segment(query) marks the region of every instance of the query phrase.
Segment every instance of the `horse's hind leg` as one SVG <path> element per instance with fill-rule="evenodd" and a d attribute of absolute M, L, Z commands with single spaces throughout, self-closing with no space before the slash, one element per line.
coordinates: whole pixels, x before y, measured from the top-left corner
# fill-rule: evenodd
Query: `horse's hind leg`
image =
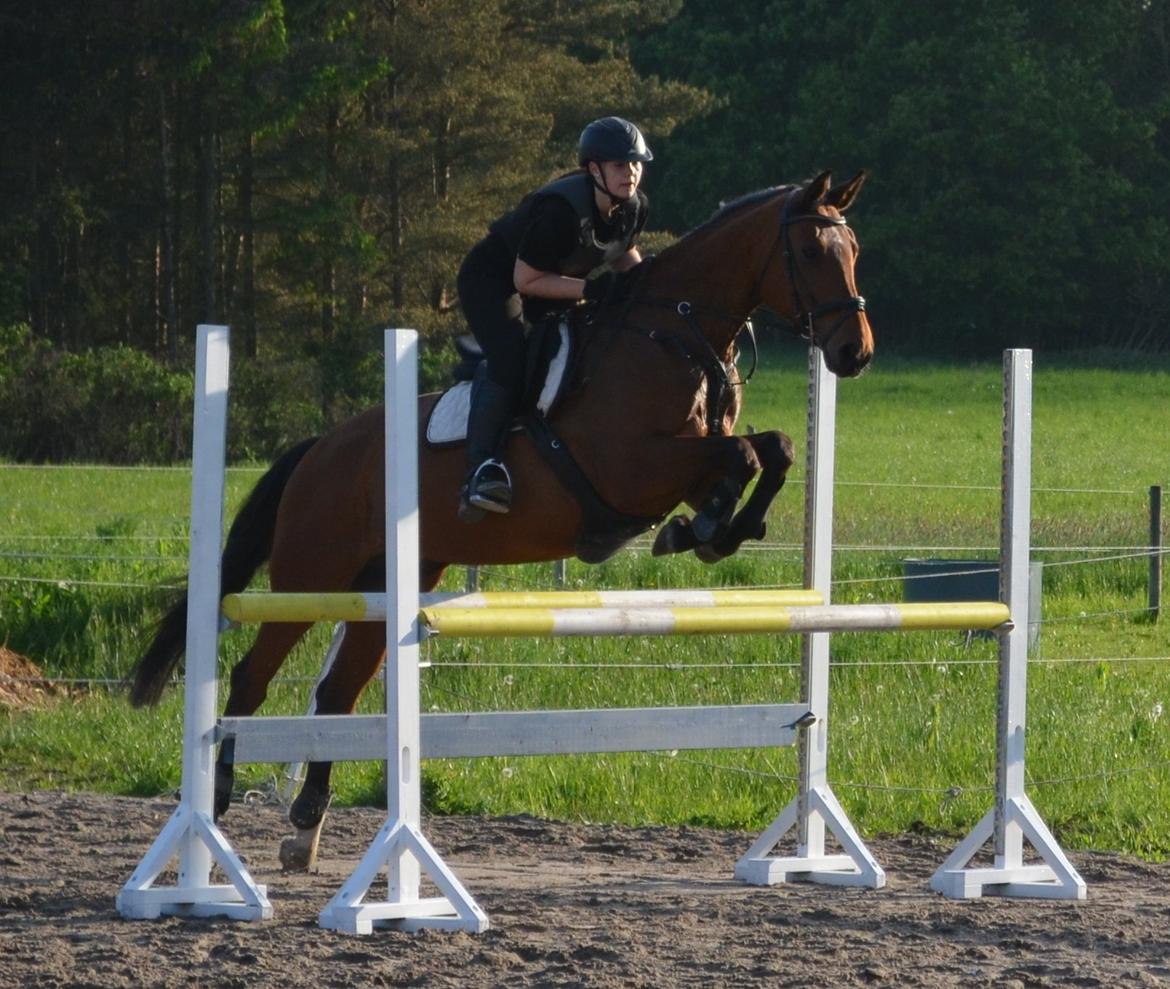
<path fill-rule="evenodd" d="M 318 686 L 315 695 L 315 713 L 320 714 L 351 714 L 358 698 L 381 664 L 385 648 L 385 626 L 381 623 L 349 623 L 335 659 Z M 315 762 L 309 764 L 304 782 L 289 811 L 289 821 L 297 830 L 297 834 L 281 843 L 280 856 L 283 867 L 289 870 L 302 870 L 311 868 L 315 859 L 318 838 L 331 797 L 330 788 L 331 762 Z"/>
<path fill-rule="evenodd" d="M 306 623 L 269 623 L 262 625 L 253 646 L 231 673 L 229 694 L 224 710 L 224 717 L 241 717 L 253 715 L 266 697 L 268 685 L 293 647 L 310 626 Z M 223 743 L 220 748 L 215 771 L 215 815 L 216 819 L 226 812 L 230 804 L 234 779 L 234 752 L 231 743 Z"/>

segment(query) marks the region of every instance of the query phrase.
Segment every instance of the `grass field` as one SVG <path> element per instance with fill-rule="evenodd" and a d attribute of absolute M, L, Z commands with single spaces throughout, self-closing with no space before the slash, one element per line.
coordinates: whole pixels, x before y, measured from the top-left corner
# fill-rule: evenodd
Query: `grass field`
<path fill-rule="evenodd" d="M 1170 702 L 1170 633 L 1146 614 L 1148 560 L 1127 555 L 1148 540 L 1147 488 L 1166 479 L 1165 409 L 1170 377 L 1166 364 L 1097 369 L 1086 362 L 1057 365 L 1036 354 L 1033 540 L 1043 570 L 1043 631 L 1029 672 L 1029 794 L 1064 844 L 1170 856 L 1170 736 L 1162 707 Z M 34 660 L 50 678 L 74 681 L 66 695 L 44 707 L 0 711 L 0 786 L 17 789 L 47 786 L 154 795 L 178 786 L 182 697 L 174 690 L 156 711 L 131 711 L 117 688 L 168 596 L 185 571 L 189 476 L 184 470 L 0 467 L 0 643 Z M 994 558 L 998 537 L 1002 394 L 999 362 L 959 366 L 888 360 L 839 389 L 834 596 L 837 601 L 902 600 L 902 559 L 919 556 Z M 990 805 L 994 773 L 995 653 L 993 642 L 946 633 L 835 635 L 829 778 L 855 824 L 866 834 L 913 828 L 965 833 Z M 435 711 L 786 701 L 797 699 L 799 644 L 795 637 L 517 641 L 469 640 L 427 644 L 423 705 Z M 795 756 L 785 750 L 428 762 L 424 798 L 434 811 L 533 814 L 596 821 L 695 823 L 756 828 L 771 820 L 794 793 Z M 710 569 L 691 559 L 653 560 L 645 543 L 597 568 L 570 562 L 567 579 L 575 587 L 799 585 L 803 470 L 797 467 L 769 519 L 768 544 Z M 748 387 L 743 425 L 786 429 L 803 449 L 806 387 L 803 355 L 777 349 Z M 319 627 L 287 666 L 263 713 L 301 713 L 329 633 Z M 380 801 L 380 766 L 349 763 L 334 773 L 340 803 Z M 483 573 L 483 588 L 550 586 L 549 565 Z M 235 468 L 228 475 L 229 502 L 236 505 L 258 474 L 256 468 Z M 222 641 L 225 672 L 246 650 L 251 633 L 233 630 Z M 239 783 L 268 790 L 278 766 L 241 769 Z M 362 708 L 379 710 L 381 692 L 371 689 Z"/>

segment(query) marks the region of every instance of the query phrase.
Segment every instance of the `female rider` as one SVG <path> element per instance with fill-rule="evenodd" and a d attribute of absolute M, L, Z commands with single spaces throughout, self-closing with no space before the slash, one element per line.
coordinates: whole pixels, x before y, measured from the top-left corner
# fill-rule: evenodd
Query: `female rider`
<path fill-rule="evenodd" d="M 555 180 L 527 196 L 516 209 L 491 223 L 488 235 L 469 251 L 457 278 L 458 296 L 470 329 L 487 358 L 473 382 L 468 432 L 468 476 L 460 494 L 459 517 L 468 523 L 481 520 L 485 512 L 508 513 L 512 501 L 511 477 L 502 459 L 508 429 L 519 400 L 525 368 L 525 325 L 584 301 L 598 302 L 619 293 L 619 275 L 642 260 L 635 242 L 645 223 L 648 203 L 639 187 L 643 164 L 653 157 L 638 128 L 622 118 L 610 116 L 593 121 L 581 133 L 578 148 L 579 170 Z M 601 264 L 607 268 L 600 276 L 585 280 Z"/>

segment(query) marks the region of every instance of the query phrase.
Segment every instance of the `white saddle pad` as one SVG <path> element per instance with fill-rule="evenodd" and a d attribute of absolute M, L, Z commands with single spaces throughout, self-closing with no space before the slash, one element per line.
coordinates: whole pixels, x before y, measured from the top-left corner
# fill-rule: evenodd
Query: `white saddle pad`
<path fill-rule="evenodd" d="M 444 392 L 432 412 L 427 423 L 426 441 L 435 445 L 459 442 L 466 438 L 470 406 L 471 382 L 460 382 Z M 563 321 L 559 324 L 560 346 L 550 366 L 537 403 L 538 411 L 547 413 L 560 389 L 568 362 L 569 334 L 567 323 Z"/>

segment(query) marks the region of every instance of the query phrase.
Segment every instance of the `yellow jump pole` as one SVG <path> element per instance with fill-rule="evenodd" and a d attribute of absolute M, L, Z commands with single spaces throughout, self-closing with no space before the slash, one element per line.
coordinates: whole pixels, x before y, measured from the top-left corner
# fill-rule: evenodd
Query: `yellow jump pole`
<path fill-rule="evenodd" d="M 1007 606 L 997 602 L 964 602 L 956 603 L 908 603 L 793 607 L 663 608 L 423 608 L 420 616 L 430 633 L 460 637 L 577 636 L 798 633 L 816 631 L 835 631 L 992 629 L 1004 626 L 1011 619 Z"/>
<path fill-rule="evenodd" d="M 663 590 L 595 591 L 536 591 L 430 594 L 420 596 L 424 607 L 473 609 L 528 608 L 540 607 L 565 609 L 592 608 L 694 607 L 701 608 L 728 607 L 814 605 L 824 602 L 819 591 L 799 589 L 669 589 Z M 231 621 L 243 624 L 266 622 L 379 621 L 385 618 L 386 598 L 381 593 L 337 592 L 306 593 L 252 592 L 226 595 L 222 602 L 222 613 Z"/>

